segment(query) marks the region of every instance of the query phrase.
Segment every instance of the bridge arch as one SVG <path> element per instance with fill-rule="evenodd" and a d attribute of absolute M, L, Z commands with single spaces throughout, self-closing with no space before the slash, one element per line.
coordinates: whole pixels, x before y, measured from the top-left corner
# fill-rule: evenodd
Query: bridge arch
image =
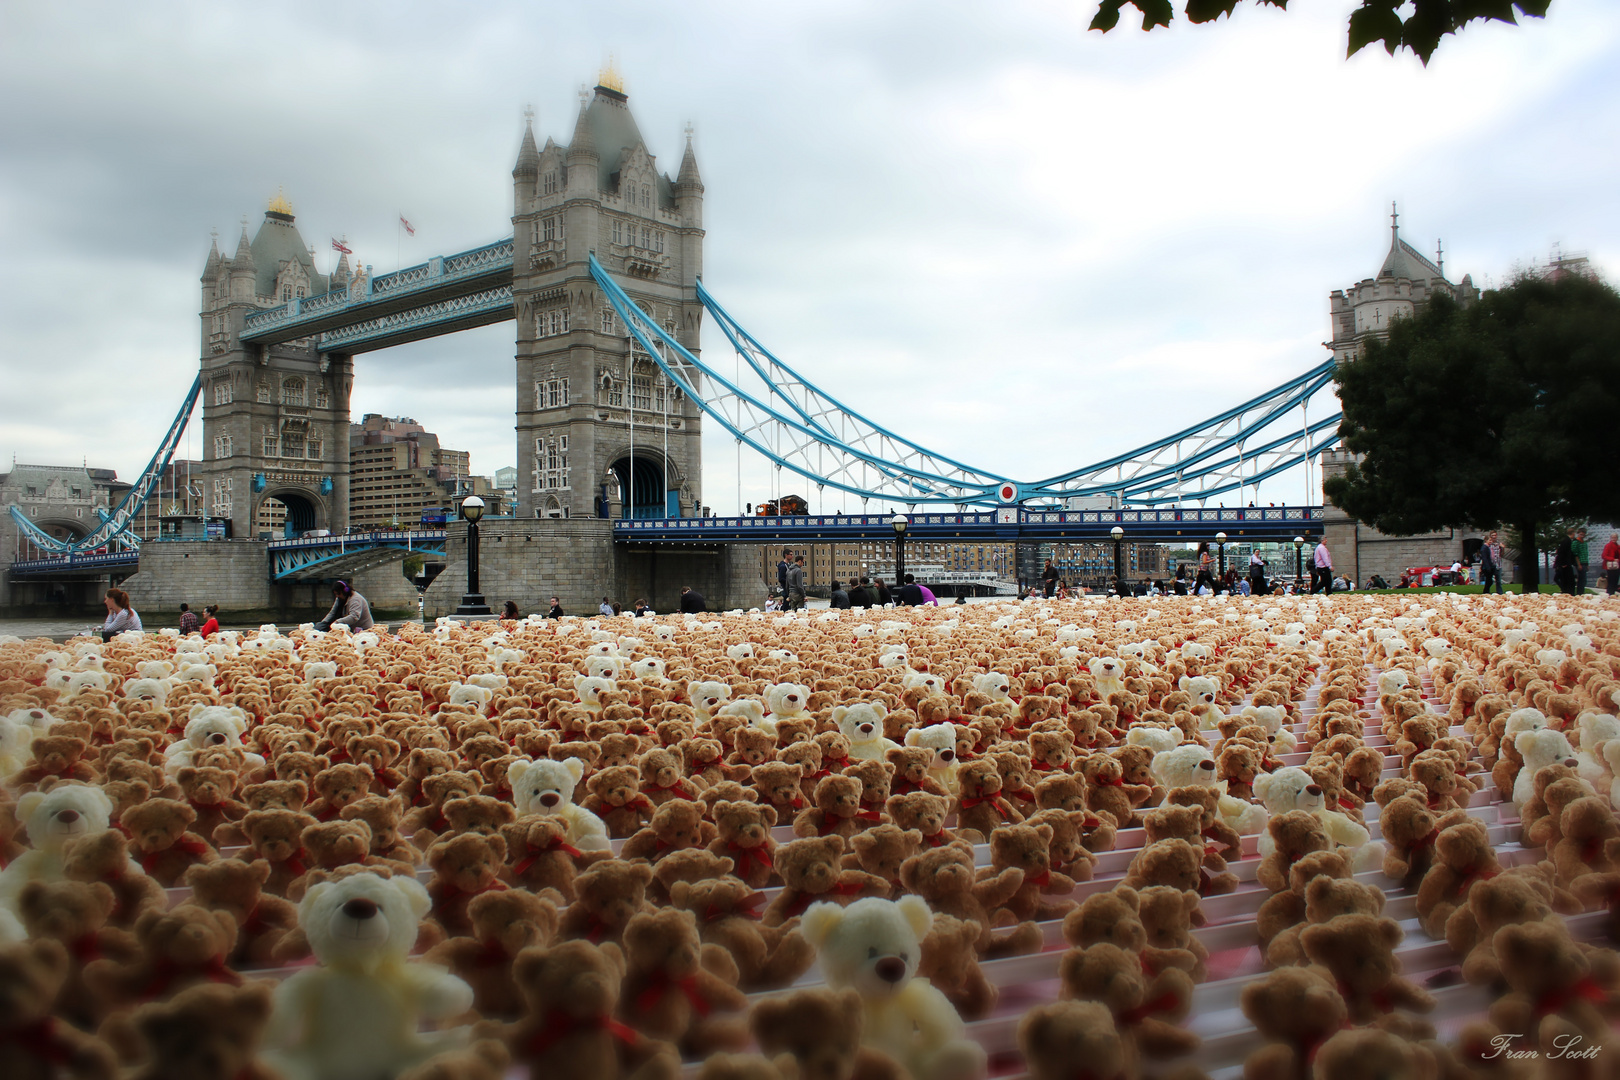
<path fill-rule="evenodd" d="M 272 487 L 266 489 L 257 500 L 253 516 L 255 537 L 272 539 L 294 538 L 317 529 L 330 529 L 332 518 L 326 500 L 306 489 L 295 487 Z"/>
<path fill-rule="evenodd" d="M 634 452 L 634 467 L 632 475 L 632 454 L 626 443 L 612 452 L 610 469 L 617 480 L 619 493 L 624 502 L 626 517 L 637 518 L 677 517 L 681 514 L 679 500 L 685 481 L 672 457 L 667 460 L 659 447 L 636 445 Z"/>

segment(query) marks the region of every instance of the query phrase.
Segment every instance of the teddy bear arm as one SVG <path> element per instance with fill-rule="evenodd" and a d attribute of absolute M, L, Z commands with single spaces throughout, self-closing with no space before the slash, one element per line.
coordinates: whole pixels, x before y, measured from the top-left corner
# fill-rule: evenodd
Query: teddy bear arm
<path fill-rule="evenodd" d="M 1054 870 L 1050 872 L 1048 884 L 1040 886 L 1040 893 L 1050 895 L 1066 895 L 1072 892 L 1076 886 L 1076 882 L 1066 874 Z"/>
<path fill-rule="evenodd" d="M 1306 1073 L 1300 1063 L 1298 1051 L 1290 1045 L 1274 1041 L 1253 1052 L 1245 1059 L 1243 1067 L 1243 1080 L 1295 1080 Z"/>
<path fill-rule="evenodd" d="M 1170 1057 L 1192 1052 L 1201 1045 L 1201 1039 L 1197 1034 L 1179 1026 L 1153 1017 L 1148 1017 L 1140 1022 L 1134 1029 L 1137 1043 L 1145 1055 L 1153 1057 Z"/>
<path fill-rule="evenodd" d="M 994 909 L 1005 905 L 1022 888 L 1024 876 L 1023 870 L 1014 866 L 1004 869 L 994 876 L 977 882 L 971 888 L 972 896 L 987 910 Z"/>
<path fill-rule="evenodd" d="M 406 977 L 423 1016 L 429 1019 L 439 1019 L 459 1015 L 472 1007 L 474 997 L 471 985 L 436 964 L 410 963 L 405 966 Z"/>
<path fill-rule="evenodd" d="M 792 826 L 794 836 L 800 838 L 813 838 L 821 836 L 822 813 L 818 808 L 810 807 L 802 811 L 794 818 Z"/>
<path fill-rule="evenodd" d="M 735 962 L 724 948 L 717 946 L 704 946 L 700 955 L 700 969 L 696 975 L 698 992 L 711 1008 L 720 1011 L 739 1011 L 747 1007 L 747 996 L 735 986 L 739 973 Z"/>

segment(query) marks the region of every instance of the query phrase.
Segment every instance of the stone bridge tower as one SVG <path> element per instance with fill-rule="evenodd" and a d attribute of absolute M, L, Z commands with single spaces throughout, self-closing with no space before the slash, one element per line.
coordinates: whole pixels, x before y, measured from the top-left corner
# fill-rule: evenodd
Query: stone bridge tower
<path fill-rule="evenodd" d="M 531 128 L 526 131 L 514 172 L 514 268 L 518 517 L 598 516 L 621 501 L 628 516 L 692 516 L 701 502 L 701 411 L 670 383 L 618 319 L 590 275 L 588 260 L 592 252 L 643 308 L 695 355 L 698 351 L 702 309 L 694 288 L 701 271 L 703 189 L 689 135 L 677 178 L 659 172 L 628 108 L 628 99 L 615 75 L 605 74 L 592 93 L 584 95 L 569 145 L 562 147 L 549 138 L 538 148 Z"/>
<path fill-rule="evenodd" d="M 298 232 L 290 204 L 279 194 L 271 203 L 251 242 L 245 226 L 233 257 L 224 258 L 215 243 L 202 274 L 201 345 L 204 462 L 198 467 L 209 516 L 230 519 L 232 537 L 249 538 L 315 529 L 346 530 L 348 523 L 349 402 L 353 379 L 352 359 L 341 354 L 319 354 L 311 338 L 264 346 L 240 341 L 245 317 L 252 312 L 347 286 L 350 274 L 346 255 L 330 277 L 317 272 L 311 252 Z"/>

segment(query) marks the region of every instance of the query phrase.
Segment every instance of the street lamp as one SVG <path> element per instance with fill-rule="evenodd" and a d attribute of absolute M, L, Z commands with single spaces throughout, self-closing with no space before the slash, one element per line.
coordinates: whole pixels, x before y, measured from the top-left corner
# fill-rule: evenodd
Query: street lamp
<path fill-rule="evenodd" d="M 1302 574 L 1303 570 L 1302 561 L 1302 551 L 1305 541 L 1302 536 L 1296 536 L 1293 541 L 1296 551 L 1296 594 L 1302 589 Z"/>
<path fill-rule="evenodd" d="M 467 545 L 467 589 L 455 613 L 459 615 L 488 615 L 492 613 L 480 591 L 479 584 L 479 530 L 478 523 L 484 512 L 485 504 L 479 496 L 471 495 L 463 500 L 459 509 L 460 516 L 468 522 Z"/>
<path fill-rule="evenodd" d="M 1122 587 L 1124 581 L 1121 569 L 1121 543 L 1124 532 L 1122 526 L 1116 525 L 1110 531 L 1114 546 L 1113 559 L 1114 576 Z"/>
<path fill-rule="evenodd" d="M 908 520 L 904 515 L 897 513 L 892 518 L 890 522 L 895 535 L 896 571 L 896 597 L 900 588 L 904 583 L 904 543 Z"/>
<path fill-rule="evenodd" d="M 1223 532 L 1216 532 L 1215 539 L 1218 545 L 1219 563 L 1219 579 L 1224 584 L 1226 567 L 1224 552 L 1224 547 L 1227 540 L 1227 535 Z"/>

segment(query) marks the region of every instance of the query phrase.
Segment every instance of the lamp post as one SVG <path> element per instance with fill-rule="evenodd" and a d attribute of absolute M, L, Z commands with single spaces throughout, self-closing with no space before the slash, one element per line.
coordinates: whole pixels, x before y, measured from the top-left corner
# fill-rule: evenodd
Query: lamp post
<path fill-rule="evenodd" d="M 455 613 L 459 615 L 487 615 L 492 613 L 479 589 L 479 530 L 478 523 L 484 512 L 485 505 L 482 499 L 475 495 L 470 495 L 463 500 L 459 509 L 460 516 L 468 522 L 467 545 L 467 589 Z"/>
<path fill-rule="evenodd" d="M 1225 543 L 1227 542 L 1227 534 L 1218 531 L 1215 537 L 1218 547 L 1218 559 L 1219 581 L 1224 584 L 1226 568 L 1224 550 Z"/>
<path fill-rule="evenodd" d="M 1110 531 L 1114 546 L 1113 555 L 1113 570 L 1116 579 L 1122 587 L 1124 580 L 1121 568 L 1121 543 L 1124 532 L 1122 526 L 1116 525 Z"/>
<path fill-rule="evenodd" d="M 896 596 L 899 589 L 904 583 L 904 543 L 908 520 L 904 515 L 896 513 L 891 520 L 891 525 L 895 535 L 896 573 Z"/>
<path fill-rule="evenodd" d="M 1293 541 L 1296 551 L 1296 595 L 1302 587 L 1302 575 L 1303 571 L 1302 560 L 1302 550 L 1305 542 L 1303 536 L 1296 536 Z"/>

